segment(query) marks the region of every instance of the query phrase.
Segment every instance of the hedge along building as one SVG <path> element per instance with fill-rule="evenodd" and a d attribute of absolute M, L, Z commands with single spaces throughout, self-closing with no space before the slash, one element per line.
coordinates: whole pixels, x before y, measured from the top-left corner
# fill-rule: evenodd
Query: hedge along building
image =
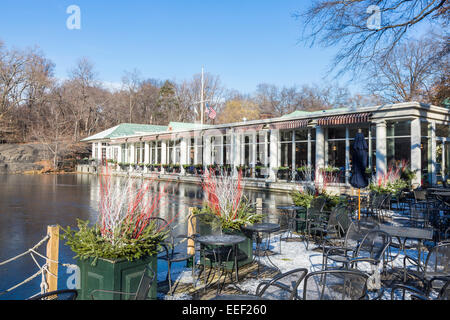
<path fill-rule="evenodd" d="M 450 118 L 449 109 L 415 102 L 411 102 L 353 109 L 342 108 L 311 112 L 298 111 L 276 118 L 217 125 L 172 122 L 167 126 L 124 124 L 114 127 L 82 140 L 92 143 L 92 159 L 105 159 L 122 164 L 122 171 L 117 165 L 117 171 L 133 172 L 138 164 L 144 168 L 144 173 L 152 174 L 145 165 L 163 165 L 167 169 L 171 167 L 180 167 L 176 174 L 183 176 L 189 175 L 189 166 L 201 167 L 205 169 L 212 165 L 221 166 L 234 174 L 240 169 L 244 169 L 246 178 L 268 183 L 287 182 L 304 179 L 304 172 L 313 171 L 312 178 L 320 182 L 329 176 L 333 182 L 348 186 L 351 174 L 351 146 L 357 132 L 361 130 L 365 137 L 369 147 L 369 170 L 379 177 L 384 176 L 388 171 L 390 166 L 400 166 L 406 164 L 417 173 L 413 181 L 416 186 L 424 183 L 437 184 L 450 178 Z M 168 171 L 163 168 L 158 174 Z"/>

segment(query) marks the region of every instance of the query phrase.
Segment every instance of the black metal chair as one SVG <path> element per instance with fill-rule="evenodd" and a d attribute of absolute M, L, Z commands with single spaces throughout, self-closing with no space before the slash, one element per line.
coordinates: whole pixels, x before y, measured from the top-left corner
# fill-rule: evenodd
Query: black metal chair
<path fill-rule="evenodd" d="M 153 217 L 149 219 L 155 223 L 155 227 L 159 230 L 163 230 L 167 232 L 167 237 L 162 244 L 164 250 L 163 254 L 158 256 L 158 260 L 159 259 L 166 261 L 168 265 L 168 269 L 166 279 L 169 285 L 169 294 L 173 295 L 172 281 L 171 274 L 171 268 L 173 263 L 187 261 L 195 256 L 195 253 L 189 253 L 185 245 L 189 239 L 194 240 L 194 238 L 190 236 L 182 234 L 183 235 L 174 235 L 173 230 L 169 223 L 165 219 L 157 217 Z M 192 274 L 194 274 L 195 262 L 192 265 Z M 185 250 L 181 250 L 180 246 L 181 247 Z"/>
<path fill-rule="evenodd" d="M 138 286 L 137 291 L 132 293 L 126 292 L 115 291 L 98 289 L 91 292 L 91 299 L 94 300 L 96 299 L 94 297 L 96 293 L 108 293 L 127 296 L 134 298 L 133 300 L 146 300 L 152 287 L 154 281 L 156 277 L 156 274 L 151 267 L 147 265 L 143 272 Z"/>
<path fill-rule="evenodd" d="M 349 215 L 346 207 L 337 205 L 339 206 L 334 207 L 328 217 L 322 216 L 316 216 L 312 217 L 309 223 L 309 229 L 311 234 L 315 237 L 318 235 L 320 236 L 320 240 L 319 247 L 322 248 L 322 253 L 327 248 L 334 243 L 332 242 L 341 238 L 340 233 L 338 219 L 339 215 Z"/>
<path fill-rule="evenodd" d="M 308 270 L 304 268 L 299 268 L 283 273 L 279 274 L 270 280 L 261 281 L 257 288 L 255 295 L 262 298 L 280 300 L 299 300 L 300 298 L 298 295 L 298 288 L 300 284 L 307 274 Z"/>
<path fill-rule="evenodd" d="M 77 290 L 69 289 L 65 289 L 63 290 L 59 290 L 53 291 L 38 295 L 34 297 L 27 299 L 28 300 L 76 300 L 78 294 Z"/>
<path fill-rule="evenodd" d="M 384 231 L 368 228 L 363 225 L 358 225 L 354 223 L 353 225 L 359 227 L 352 231 L 356 236 L 352 236 L 352 240 L 359 242 L 353 249 L 348 247 L 340 248 L 333 248 L 327 251 L 324 261 L 324 265 L 325 269 L 328 269 L 328 261 L 332 261 L 336 263 L 341 264 L 343 269 L 358 268 L 358 263 L 364 262 L 376 266 L 383 262 L 384 264 L 384 255 L 391 241 L 391 236 Z M 361 240 L 357 238 L 364 234 L 365 234 Z"/>
<path fill-rule="evenodd" d="M 307 274 L 304 281 L 302 300 L 363 300 L 368 298 L 367 282 L 369 277 L 366 273 L 356 270 L 349 269 L 347 270 L 324 270 Z"/>
<path fill-rule="evenodd" d="M 405 255 L 403 263 L 403 270 L 404 274 L 403 283 L 411 283 L 417 287 L 428 295 L 432 290 L 439 291 L 441 288 L 442 283 L 435 281 L 431 281 L 435 278 L 450 277 L 450 242 L 442 242 L 431 248 L 431 249 L 427 255 L 425 262 L 419 264 L 419 260 L 408 255 Z M 413 266 L 416 267 L 416 270 L 407 269 L 407 261 Z"/>
<path fill-rule="evenodd" d="M 306 249 L 308 249 L 309 243 L 309 237 L 311 237 L 311 232 L 310 228 L 315 226 L 316 223 L 320 224 L 324 221 L 326 213 L 323 212 L 323 207 L 324 209 L 326 203 L 326 199 L 322 197 L 317 197 L 313 199 L 310 207 L 306 209 L 306 213 L 303 218 L 299 217 L 293 219 L 298 223 L 303 223 L 306 225 L 305 234 L 306 245 Z"/>
<path fill-rule="evenodd" d="M 437 296 L 433 297 L 427 293 L 415 287 L 404 284 L 399 283 L 394 285 L 391 290 L 391 300 L 408 300 L 408 298 L 411 300 L 450 300 L 450 278 L 440 277 L 436 277 L 431 280 L 431 282 L 442 282 L 443 284 Z"/>

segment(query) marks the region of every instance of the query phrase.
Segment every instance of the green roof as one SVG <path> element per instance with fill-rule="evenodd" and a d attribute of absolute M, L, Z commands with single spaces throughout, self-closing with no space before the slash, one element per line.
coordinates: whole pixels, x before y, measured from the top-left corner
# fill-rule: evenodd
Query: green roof
<path fill-rule="evenodd" d="M 146 133 L 166 131 L 168 127 L 166 126 L 155 125 L 139 124 L 124 123 L 111 128 L 81 140 L 82 141 L 86 141 L 106 139 L 110 139 L 134 135 L 140 133 Z"/>

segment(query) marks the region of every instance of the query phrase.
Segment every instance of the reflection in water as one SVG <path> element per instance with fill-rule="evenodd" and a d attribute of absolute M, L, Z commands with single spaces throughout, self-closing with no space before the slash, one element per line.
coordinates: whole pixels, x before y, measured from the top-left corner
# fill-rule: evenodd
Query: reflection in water
<path fill-rule="evenodd" d="M 56 225 L 76 227 L 78 219 L 96 222 L 98 214 L 100 184 L 97 176 L 77 174 L 70 175 L 0 175 L 0 263 L 30 248 L 43 238 L 49 225 Z M 152 186 L 150 197 L 159 191 L 165 193 L 161 199 L 159 216 L 167 220 L 174 219 L 175 233 L 187 233 L 186 220 L 189 207 L 201 205 L 203 196 L 201 186 L 193 184 L 159 182 Z M 27 255 L 11 263 L 0 267 L 0 292 L 22 281 L 38 271 L 37 267 L 31 257 Z M 264 213 L 276 213 L 275 206 L 290 204 L 291 200 L 290 195 L 247 190 L 244 192 L 251 202 L 256 202 L 256 198 L 263 198 Z M 8 294 L 0 295 L 0 299 L 25 299 L 39 291 L 40 276 L 32 281 Z M 64 263 L 75 263 L 73 252 L 61 241 L 60 245 L 59 256 L 60 261 Z M 68 275 L 65 267 L 59 267 L 58 289 L 65 288 Z M 114 177 L 111 182 L 118 186 L 124 178 Z M 269 215 L 266 220 L 276 221 L 276 215 Z M 38 251 L 45 254 L 45 245 Z M 37 261 L 42 265 L 43 259 Z"/>

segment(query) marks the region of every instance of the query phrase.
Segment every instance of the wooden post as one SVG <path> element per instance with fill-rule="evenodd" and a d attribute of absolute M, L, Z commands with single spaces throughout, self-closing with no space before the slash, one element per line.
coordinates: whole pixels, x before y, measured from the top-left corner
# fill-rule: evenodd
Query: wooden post
<path fill-rule="evenodd" d="M 57 291 L 58 271 L 58 267 L 59 245 L 59 226 L 48 226 L 48 230 L 47 233 L 50 237 L 47 244 L 47 258 L 50 260 L 48 264 L 48 269 L 50 273 L 47 273 L 47 277 L 48 291 Z"/>
<path fill-rule="evenodd" d="M 188 236 L 192 236 L 195 233 L 196 229 L 196 219 L 192 219 L 193 213 L 194 208 L 192 207 L 189 208 L 188 221 Z M 190 239 L 188 239 L 187 248 L 187 253 L 190 254 L 195 254 L 195 245 L 194 240 Z M 192 220 L 192 224 L 191 222 Z"/>
<path fill-rule="evenodd" d="M 257 198 L 256 201 L 256 213 L 258 214 L 262 214 L 262 198 Z"/>

